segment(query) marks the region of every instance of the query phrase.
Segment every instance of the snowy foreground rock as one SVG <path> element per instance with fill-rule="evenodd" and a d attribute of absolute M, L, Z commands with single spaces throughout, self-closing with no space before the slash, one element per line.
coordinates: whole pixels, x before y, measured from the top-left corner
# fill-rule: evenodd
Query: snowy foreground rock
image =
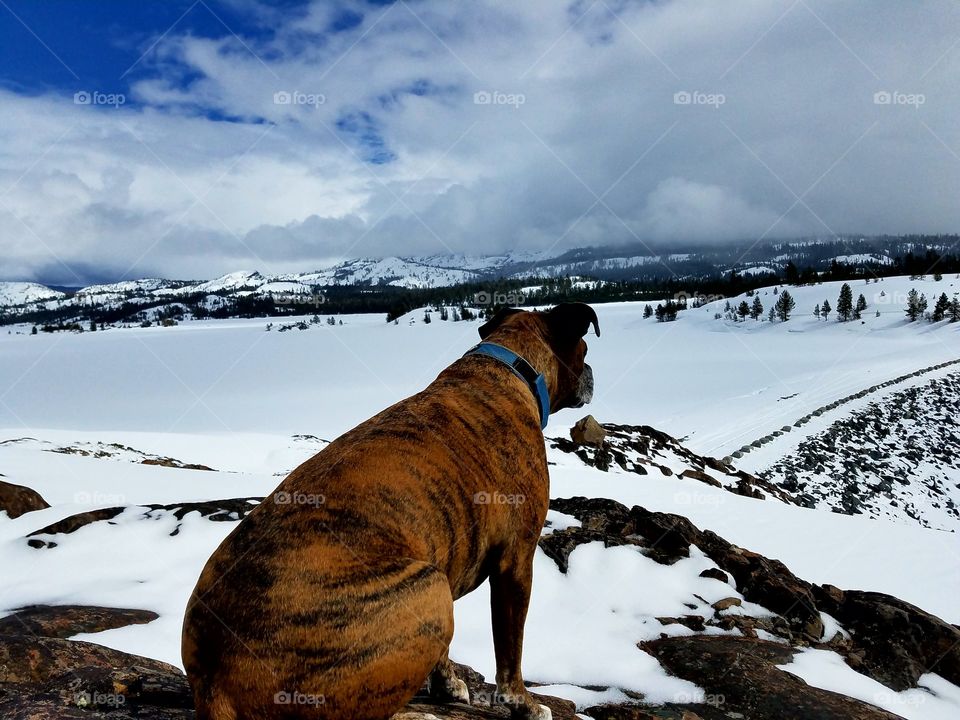
<path fill-rule="evenodd" d="M 697 720 L 818 718 L 825 720 L 848 718 L 869 720 L 900 717 L 879 708 L 881 697 L 862 699 L 806 684 L 794 667 L 812 653 L 836 657 L 836 676 L 850 673 L 891 696 L 915 691 L 919 702 L 951 683 L 960 684 L 960 630 L 919 608 L 888 595 L 811 584 L 795 576 L 783 563 L 737 546 L 677 515 L 650 511 L 601 498 L 573 497 L 551 501 L 552 517 L 569 517 L 571 522 L 548 529 L 539 545 L 564 575 L 573 551 L 590 544 L 607 553 L 629 547 L 667 569 L 680 568 L 692 556 L 705 556 L 714 564 L 699 575 L 717 586 L 717 601 L 688 604 L 689 614 L 655 618 L 663 629 L 656 638 L 636 641 L 639 648 L 660 663 L 670 675 L 701 687 L 704 695 L 686 701 L 652 705 L 635 692 L 620 692 L 621 702 L 582 707 L 580 713 L 598 720 L 628 718 Z M 0 717 L 51 720 L 55 718 L 184 720 L 194 717 L 188 684 L 179 669 L 165 663 L 67 637 L 154 621 L 156 615 L 147 610 L 76 606 L 30 606 L 0 620 Z M 237 522 L 256 501 L 253 497 L 227 500 L 99 511 L 78 514 L 29 534 L 24 540 L 35 553 L 51 553 L 72 534 L 95 524 L 108 524 L 123 511 L 138 512 L 147 521 L 168 513 L 179 522 L 196 512 L 207 521 Z M 507 710 L 489 705 L 494 689 L 472 670 L 463 666 L 460 673 L 470 686 L 472 705 L 435 705 L 416 697 L 410 708 L 445 719 L 504 718 Z M 574 703 L 544 694 L 541 698 L 558 720 L 575 717 Z M 657 587 L 636 587 L 635 593 L 657 593 Z M 620 689 L 585 686 L 586 691 L 616 691 Z"/>

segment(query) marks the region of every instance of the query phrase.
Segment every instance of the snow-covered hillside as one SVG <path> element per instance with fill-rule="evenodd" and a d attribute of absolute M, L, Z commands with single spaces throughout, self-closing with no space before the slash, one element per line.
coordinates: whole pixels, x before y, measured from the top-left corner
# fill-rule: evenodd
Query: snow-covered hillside
<path fill-rule="evenodd" d="M 64 293 L 37 283 L 25 282 L 0 282 L 0 308 L 7 307 L 14 307 L 64 297 Z"/>
<path fill-rule="evenodd" d="M 160 614 L 157 620 L 80 638 L 178 664 L 182 609 L 204 561 L 245 510 L 234 504 L 211 521 L 203 512 L 177 512 L 177 503 L 264 497 L 294 467 L 354 424 L 421 388 L 477 341 L 478 322 L 422 322 L 422 310 L 388 325 L 380 314 L 344 316 L 342 325 L 308 325 L 304 331 L 265 332 L 266 320 L 225 320 L 82 334 L 0 335 L 0 373 L 5 380 L 0 408 L 0 471 L 3 481 L 35 489 L 51 506 L 11 519 L 0 512 L 0 562 L 6 582 L 0 584 L 0 612 L 31 603 L 80 603 L 148 609 Z M 828 503 L 811 509 L 770 497 L 760 499 L 731 491 L 737 480 L 732 468 L 703 466 L 685 452 L 723 459 L 759 438 L 773 438 L 732 461 L 737 468 L 757 474 L 805 451 L 800 446 L 841 421 L 912 386 L 882 383 L 960 357 L 960 325 L 906 322 L 902 305 L 911 286 L 929 296 L 960 290 L 960 281 L 893 278 L 853 287 L 869 301 L 862 322 L 840 323 L 813 318 L 813 305 L 839 296 L 839 282 L 789 289 L 798 302 L 795 317 L 788 322 L 716 320 L 727 300 L 681 312 L 676 323 L 643 319 L 643 303 L 597 305 L 603 337 L 587 336 L 597 384 L 594 402 L 583 411 L 562 411 L 551 418 L 546 436 L 561 439 L 586 410 L 605 423 L 652 426 L 676 437 L 655 447 L 647 475 L 613 464 L 603 470 L 549 443 L 552 497 L 589 496 L 681 516 L 741 547 L 781 561 L 805 581 L 891 594 L 951 623 L 960 623 L 957 534 L 933 529 L 894 509 L 872 516 L 841 514 Z M 716 564 L 694 547 L 688 557 L 666 565 L 633 548 L 590 542 L 573 549 L 566 572 L 540 551 L 525 644 L 525 676 L 585 706 L 643 695 L 649 702 L 705 699 L 698 684 L 672 675 L 637 642 L 693 632 L 661 619 L 701 614 L 710 633 L 739 636 L 722 618 L 730 613 L 763 623 L 772 618 L 770 607 L 748 600 L 747 588 L 704 579 Z M 960 710 L 960 689 L 929 672 L 918 689 L 896 692 L 851 669 L 835 651 L 820 649 L 798 655 L 789 669 L 812 685 L 829 686 L 909 718 L 953 718 Z M 486 587 L 458 602 L 453 657 L 492 677 L 493 661 Z M 54 524 L 81 511 L 119 507 L 118 513 L 68 532 Z M 547 534 L 579 524 L 568 514 L 552 511 Z M 718 479 L 718 487 L 682 470 L 691 463 Z M 741 603 L 716 615 L 710 605 L 730 596 Z M 875 393 L 822 409 L 874 385 Z M 912 446 L 893 443 L 883 451 L 897 457 Z M 756 293 L 767 308 L 776 297 L 772 288 Z M 938 468 L 957 485 L 951 464 Z M 946 367 L 921 382 L 950 376 Z"/>

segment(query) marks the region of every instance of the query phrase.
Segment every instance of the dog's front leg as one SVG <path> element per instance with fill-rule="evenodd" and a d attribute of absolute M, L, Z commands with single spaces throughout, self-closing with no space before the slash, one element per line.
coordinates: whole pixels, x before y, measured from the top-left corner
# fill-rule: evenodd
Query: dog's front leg
<path fill-rule="evenodd" d="M 528 720 L 551 720 L 551 713 L 548 708 L 535 702 L 524 686 L 521 670 L 521 661 L 524 626 L 531 592 L 533 551 L 522 557 L 503 558 L 498 569 L 490 576 L 492 623 L 496 661 L 497 701 L 510 707 L 513 718 Z"/>

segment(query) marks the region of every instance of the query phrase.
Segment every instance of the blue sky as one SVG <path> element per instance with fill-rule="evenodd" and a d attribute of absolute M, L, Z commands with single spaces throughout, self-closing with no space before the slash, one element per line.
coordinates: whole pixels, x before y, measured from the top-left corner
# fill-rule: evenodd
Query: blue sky
<path fill-rule="evenodd" d="M 236 270 L 305 271 L 354 256 L 553 251 L 588 245 L 702 242 L 855 233 L 956 232 L 960 223 L 960 99 L 956 90 L 960 63 L 960 3 L 932 0 L 920 6 L 889 0 L 871 2 L 871 12 L 839 0 L 571 0 L 449 2 L 445 0 L 146 1 L 0 0 L 0 279 L 30 279 L 69 285 L 152 275 L 198 279 Z"/>
<path fill-rule="evenodd" d="M 243 35 L 261 35 L 270 32 L 249 14 L 228 3 L 206 0 L 206 4 L 199 4 L 192 0 L 165 0 L 161 2 L 131 2 L 123 0 L 4 0 L 0 15 L 0 28 L 4 41 L 0 46 L 0 76 L 7 87 L 22 92 L 41 92 L 51 89 L 71 89 L 81 82 L 108 92 L 129 92 L 130 82 L 144 75 L 148 68 L 139 64 L 143 52 L 165 32 L 186 33 L 203 37 L 222 37 L 230 32 L 224 24 Z M 289 3 L 292 13 L 303 2 Z"/>

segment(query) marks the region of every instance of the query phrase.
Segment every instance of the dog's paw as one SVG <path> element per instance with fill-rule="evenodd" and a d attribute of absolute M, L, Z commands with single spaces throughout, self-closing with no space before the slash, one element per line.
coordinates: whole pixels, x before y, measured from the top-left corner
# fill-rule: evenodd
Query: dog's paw
<path fill-rule="evenodd" d="M 470 697 L 467 684 L 461 679 L 455 676 L 450 676 L 431 679 L 430 688 L 430 692 L 431 696 L 438 700 L 446 702 L 460 702 L 466 704 L 470 704 Z"/>
<path fill-rule="evenodd" d="M 459 678 L 454 677 L 447 683 L 447 687 L 445 689 L 453 700 L 467 704 L 470 704 L 470 699 L 468 687 L 465 681 Z"/>
<path fill-rule="evenodd" d="M 547 706 L 533 702 L 532 703 L 518 706 L 512 711 L 511 716 L 513 720 L 552 720 L 552 712 Z"/>
<path fill-rule="evenodd" d="M 529 720 L 552 720 L 552 712 L 547 706 L 540 704 L 535 704 L 530 707 L 530 714 L 525 717 Z"/>

